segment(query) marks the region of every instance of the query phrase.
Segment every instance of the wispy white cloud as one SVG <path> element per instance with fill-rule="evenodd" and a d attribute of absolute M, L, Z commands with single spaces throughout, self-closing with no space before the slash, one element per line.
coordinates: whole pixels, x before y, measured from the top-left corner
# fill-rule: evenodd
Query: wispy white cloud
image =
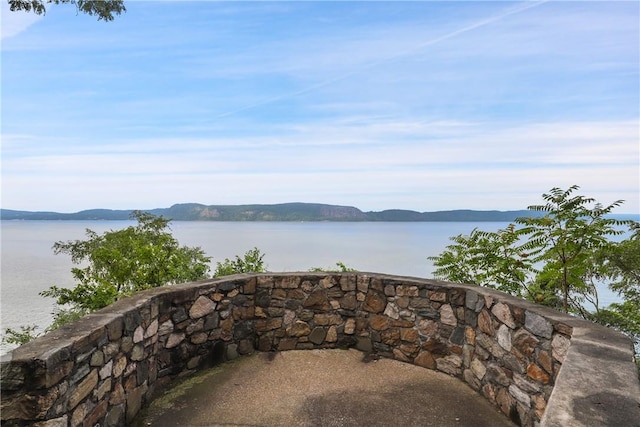
<path fill-rule="evenodd" d="M 435 191 L 453 194 L 478 192 L 478 196 L 441 197 L 441 209 L 475 206 L 515 209 L 523 207 L 520 197 L 497 200 L 485 197 L 487 191 L 532 192 L 540 194 L 552 187 L 578 184 L 601 192 L 607 188 L 618 187 L 623 198 L 638 192 L 638 126 L 636 121 L 594 123 L 542 123 L 490 130 L 496 124 L 414 123 L 391 123 L 357 127 L 339 126 L 329 135 L 324 124 L 317 129 L 309 127 L 286 136 L 243 139 L 167 139 L 136 141 L 99 147 L 89 145 L 64 153 L 42 155 L 29 149 L 26 143 L 4 153 L 3 169 L 11 178 L 3 183 L 3 192 L 8 199 L 19 199 L 17 192 L 41 176 L 42 182 L 29 190 L 31 195 L 42 193 L 33 199 L 34 203 L 50 194 L 69 191 L 66 186 L 83 187 L 88 191 L 77 208 L 90 207 L 99 202 L 87 188 L 94 187 L 118 200 L 119 208 L 133 202 L 127 194 L 142 192 L 147 188 L 163 189 L 156 198 L 158 206 L 172 204 L 176 195 L 172 190 L 182 185 L 190 187 L 179 192 L 181 198 L 191 195 L 204 203 L 247 203 L 262 200 L 266 194 L 278 201 L 309 200 L 333 203 L 353 203 L 371 196 L 361 207 L 368 209 L 390 208 L 404 194 L 413 194 L 413 207 L 407 195 L 403 207 L 417 209 L 431 209 L 421 194 Z M 637 197 L 630 197 L 629 209 L 637 209 Z"/>

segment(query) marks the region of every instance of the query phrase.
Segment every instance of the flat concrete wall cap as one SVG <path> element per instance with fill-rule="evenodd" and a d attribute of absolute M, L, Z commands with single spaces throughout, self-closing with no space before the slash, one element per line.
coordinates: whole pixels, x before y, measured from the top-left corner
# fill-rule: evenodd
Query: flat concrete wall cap
<path fill-rule="evenodd" d="M 581 427 L 604 426 L 623 426 L 636 427 L 640 426 L 640 384 L 635 367 L 633 347 L 615 331 L 595 325 L 584 327 L 576 327 L 573 332 L 571 343 L 541 422 L 541 427 Z"/>

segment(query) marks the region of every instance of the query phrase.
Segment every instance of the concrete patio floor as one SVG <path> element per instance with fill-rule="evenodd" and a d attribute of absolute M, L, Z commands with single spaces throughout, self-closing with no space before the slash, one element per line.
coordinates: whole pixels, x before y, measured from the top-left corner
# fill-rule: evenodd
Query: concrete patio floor
<path fill-rule="evenodd" d="M 439 426 L 492 427 L 513 426 L 509 419 L 465 384 L 450 376 L 401 362 L 383 359 L 368 361 L 361 352 L 354 350 L 305 350 L 274 353 L 259 353 L 222 364 L 174 384 L 155 399 L 152 403 L 134 422 L 133 426 L 173 427 L 178 426 Z"/>

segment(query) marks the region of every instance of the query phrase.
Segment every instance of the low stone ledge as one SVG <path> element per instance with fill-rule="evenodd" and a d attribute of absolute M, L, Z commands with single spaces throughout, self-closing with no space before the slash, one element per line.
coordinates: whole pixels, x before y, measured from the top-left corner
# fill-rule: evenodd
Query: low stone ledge
<path fill-rule="evenodd" d="M 490 289 L 439 281 L 370 273 L 305 273 L 245 274 L 149 290 L 134 295 L 20 347 L 2 358 L 2 425 L 75 426 L 84 425 L 125 426 L 161 387 L 172 379 L 254 351 L 352 347 L 379 357 L 386 357 L 440 371 L 459 378 L 499 408 L 517 424 L 551 426 L 637 425 L 640 418 L 640 386 L 635 369 L 631 341 L 614 331 Z"/>

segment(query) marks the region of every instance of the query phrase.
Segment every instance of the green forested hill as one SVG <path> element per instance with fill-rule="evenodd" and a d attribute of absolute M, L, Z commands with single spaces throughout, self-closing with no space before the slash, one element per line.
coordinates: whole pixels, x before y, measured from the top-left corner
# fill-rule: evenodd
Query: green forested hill
<path fill-rule="evenodd" d="M 539 213 L 526 210 L 510 211 L 493 211 L 459 210 L 424 212 L 397 209 L 374 212 L 364 212 L 355 207 L 312 203 L 257 204 L 245 205 L 207 205 L 190 203 L 188 204 L 177 204 L 170 207 L 148 210 L 151 214 L 160 215 L 178 221 L 473 221 L 512 221 L 517 217 L 534 215 Z M 86 210 L 74 213 L 35 212 L 0 209 L 0 217 L 4 220 L 124 220 L 129 219 L 132 210 L 118 210 L 98 209 Z"/>

